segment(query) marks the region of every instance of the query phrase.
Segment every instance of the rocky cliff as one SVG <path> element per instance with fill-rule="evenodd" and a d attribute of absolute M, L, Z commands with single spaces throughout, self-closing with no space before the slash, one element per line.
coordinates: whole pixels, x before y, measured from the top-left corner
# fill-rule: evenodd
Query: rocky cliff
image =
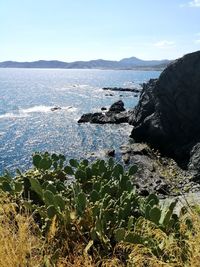
<path fill-rule="evenodd" d="M 135 117 L 132 122 L 134 126 L 131 136 L 138 142 L 148 142 L 153 146 L 160 149 L 163 152 L 181 161 L 185 160 L 188 161 L 190 156 L 190 152 L 193 146 L 200 141 L 200 51 L 199 51 L 186 55 L 168 66 L 161 74 L 158 80 L 150 80 L 144 87 L 138 104 L 135 110 Z"/>

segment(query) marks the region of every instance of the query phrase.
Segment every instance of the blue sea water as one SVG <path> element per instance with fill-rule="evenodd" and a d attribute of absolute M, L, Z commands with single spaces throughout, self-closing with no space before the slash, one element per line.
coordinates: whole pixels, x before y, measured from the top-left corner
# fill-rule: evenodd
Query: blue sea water
<path fill-rule="evenodd" d="M 122 99 L 126 108 L 132 108 L 138 103 L 138 99 L 132 92 L 113 92 L 103 91 L 101 87 L 118 86 L 128 87 L 134 83 L 136 85 L 147 81 L 151 78 L 158 78 L 160 71 L 106 70 L 75 70 L 53 69 L 0 69 L 0 174 L 6 169 L 13 171 L 17 168 L 24 170 L 28 168 L 31 164 L 31 155 L 37 151 L 47 151 L 51 152 L 62 153 L 69 158 L 75 158 L 79 159 L 85 157 L 91 159 L 97 157 L 104 157 L 106 149 L 115 148 L 118 152 L 120 145 L 128 142 L 132 127 L 126 124 L 116 125 L 104 125 L 78 124 L 77 121 L 83 113 L 98 111 L 104 106 L 108 107 L 117 100 Z M 59 106 L 63 109 L 52 112 L 51 108 L 55 106 Z M 110 93 L 114 96 L 105 96 Z"/>

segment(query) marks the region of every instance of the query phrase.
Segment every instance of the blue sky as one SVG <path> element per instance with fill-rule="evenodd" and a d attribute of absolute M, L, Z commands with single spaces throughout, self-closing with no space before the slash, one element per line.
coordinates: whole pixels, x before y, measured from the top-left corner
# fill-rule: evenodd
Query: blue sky
<path fill-rule="evenodd" d="M 10 60 L 27 61 L 42 59 L 48 60 L 53 59 L 67 61 L 96 59 L 100 58 L 118 60 L 122 58 L 134 56 L 144 59 L 173 59 L 192 51 L 200 50 L 200 0 L 0 0 L 0 61 Z"/>

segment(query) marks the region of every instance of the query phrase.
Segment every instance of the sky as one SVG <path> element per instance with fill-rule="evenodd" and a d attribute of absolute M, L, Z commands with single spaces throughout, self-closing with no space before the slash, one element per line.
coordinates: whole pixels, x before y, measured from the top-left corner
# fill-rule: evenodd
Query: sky
<path fill-rule="evenodd" d="M 0 0 L 0 61 L 15 60 L 15 61 L 54 60 L 60 60 L 68 62 L 79 60 L 103 59 L 118 60 L 128 57 L 135 56 L 142 59 L 174 59 L 190 52 L 200 50 L 200 0 Z"/>

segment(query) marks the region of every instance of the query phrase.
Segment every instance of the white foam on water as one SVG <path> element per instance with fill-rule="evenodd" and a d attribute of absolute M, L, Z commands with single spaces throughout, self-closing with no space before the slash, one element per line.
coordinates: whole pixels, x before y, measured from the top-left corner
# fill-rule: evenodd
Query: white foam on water
<path fill-rule="evenodd" d="M 61 91 L 66 91 L 70 89 L 77 89 L 75 88 L 82 89 L 86 89 L 92 87 L 86 84 L 69 84 L 62 87 L 58 88 L 55 88 L 56 90 Z"/>
<path fill-rule="evenodd" d="M 35 106 L 24 109 L 20 109 L 15 112 L 9 112 L 0 115 L 0 119 L 10 119 L 21 118 L 30 116 L 30 114 L 35 113 L 45 113 L 52 112 L 50 113 L 66 111 L 72 113 L 70 112 L 74 112 L 78 109 L 72 106 L 67 106 L 58 108 L 58 110 L 51 110 L 58 106 L 51 106 L 37 105 L 39 106 Z"/>
<path fill-rule="evenodd" d="M 35 106 L 28 108 L 19 110 L 19 112 L 23 114 L 24 112 L 24 114 L 35 113 L 44 113 L 49 112 L 52 110 L 50 109 L 54 107 L 53 106 L 49 106 L 39 105 L 40 106 Z"/>
<path fill-rule="evenodd" d="M 0 119 L 12 119 L 19 118 L 28 117 L 26 116 L 28 115 L 19 113 L 7 112 L 9 113 L 2 114 L 0 115 Z"/>
<path fill-rule="evenodd" d="M 131 81 L 126 81 L 128 82 L 124 82 L 123 85 L 124 86 L 130 87 L 130 88 L 134 86 L 136 86 L 136 84 L 135 83 Z"/>
<path fill-rule="evenodd" d="M 62 110 L 67 110 L 69 112 L 73 112 L 77 111 L 77 108 L 72 106 L 67 106 L 69 107 L 62 107 L 61 111 Z"/>

